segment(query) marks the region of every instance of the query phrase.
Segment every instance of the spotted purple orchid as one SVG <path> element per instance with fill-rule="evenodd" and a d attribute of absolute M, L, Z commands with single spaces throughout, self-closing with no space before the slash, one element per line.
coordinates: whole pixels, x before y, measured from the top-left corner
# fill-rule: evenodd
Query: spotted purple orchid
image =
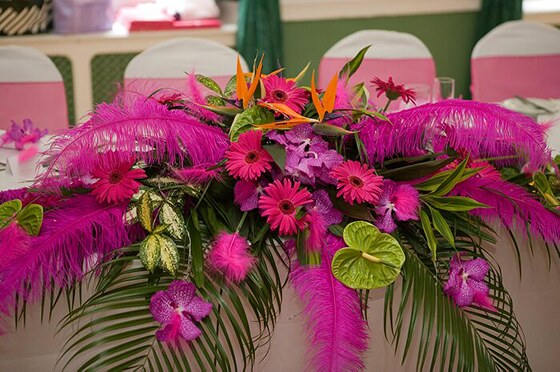
<path fill-rule="evenodd" d="M 489 265 L 487 261 L 482 258 L 478 258 L 467 261 L 461 260 L 461 254 L 457 254 L 451 259 L 450 263 L 449 278 L 444 287 L 444 293 L 451 297 L 456 304 L 460 307 L 465 307 L 474 304 L 491 311 L 495 311 L 495 307 L 492 304 L 491 300 L 488 295 L 489 291 L 488 286 L 484 283 L 484 279 L 489 269 Z"/>
<path fill-rule="evenodd" d="M 185 281 L 175 280 L 169 286 L 167 290 L 156 292 L 152 297 L 150 303 L 150 311 L 155 320 L 162 323 L 163 327 L 156 332 L 157 339 L 162 342 L 176 341 L 179 336 L 188 341 L 193 340 L 200 336 L 202 332 L 195 324 L 210 314 L 212 308 L 212 304 L 195 295 L 196 289 L 194 284 Z"/>
<path fill-rule="evenodd" d="M 390 233 L 394 231 L 397 227 L 395 220 L 399 221 L 418 220 L 419 195 L 417 190 L 412 186 L 408 184 L 398 184 L 393 181 L 384 179 L 383 192 L 380 197 L 378 205 L 375 210 L 378 216 L 376 221 L 376 225 L 382 232 Z"/>
<path fill-rule="evenodd" d="M 286 173 L 294 177 L 301 182 L 308 185 L 314 186 L 317 181 L 321 181 L 328 184 L 335 184 L 334 180 L 330 175 L 330 171 L 343 161 L 343 157 L 336 151 L 329 148 L 329 144 L 320 136 L 314 133 L 311 124 L 302 124 L 284 133 L 272 132 L 267 136 L 271 139 L 285 146 L 287 155 L 285 169 Z"/>
<path fill-rule="evenodd" d="M 17 150 L 24 150 L 27 144 L 34 144 L 38 142 L 42 137 L 48 133 L 48 130 L 41 130 L 35 127 L 33 123 L 30 119 L 24 119 L 22 125 L 17 124 L 16 122 L 12 121 L 11 127 L 0 137 L 0 147 L 13 142 Z"/>

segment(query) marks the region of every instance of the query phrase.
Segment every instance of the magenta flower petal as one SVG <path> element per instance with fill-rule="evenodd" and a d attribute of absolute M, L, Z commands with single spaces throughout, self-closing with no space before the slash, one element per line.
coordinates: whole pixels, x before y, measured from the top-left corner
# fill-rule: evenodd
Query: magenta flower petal
<path fill-rule="evenodd" d="M 150 311 L 153 316 L 155 320 L 161 323 L 170 323 L 175 313 L 174 309 L 171 305 L 173 301 L 171 299 L 165 291 L 157 291 L 152 297 L 150 303 Z"/>
<path fill-rule="evenodd" d="M 382 192 L 383 178 L 375 175 L 375 171 L 366 165 L 356 161 L 348 160 L 333 169 L 331 176 L 337 180 L 338 197 L 342 196 L 345 201 L 352 205 L 355 203 L 360 204 L 365 203 L 376 204 Z"/>
<path fill-rule="evenodd" d="M 193 322 L 186 318 L 184 318 L 181 323 L 180 326 L 180 334 L 185 340 L 190 341 L 195 339 L 199 337 L 202 333 L 201 331 Z"/>
<path fill-rule="evenodd" d="M 295 81 L 279 77 L 275 75 L 270 75 L 262 79 L 262 81 L 264 86 L 265 94 L 263 101 L 273 103 L 280 103 L 284 104 L 296 112 L 301 114 L 305 105 L 309 102 L 309 93 L 305 89 L 297 87 Z"/>
<path fill-rule="evenodd" d="M 459 254 L 451 259 L 450 263 L 449 278 L 443 289 L 445 294 L 451 297 L 458 306 L 463 307 L 472 305 L 473 303 L 491 311 L 496 311 L 488 295 L 490 290 L 484 281 L 484 278 L 489 268 L 489 264 L 482 258 L 478 258 L 468 261 L 463 261 Z"/>
<path fill-rule="evenodd" d="M 201 331 L 196 326 L 193 321 L 199 321 L 210 314 L 213 305 L 195 295 L 196 289 L 194 284 L 179 280 L 175 280 L 169 286 L 167 290 L 156 292 L 152 297 L 150 303 L 150 311 L 155 320 L 162 323 L 163 327 L 156 332 L 156 337 L 162 342 L 177 341 L 178 336 L 182 336 L 185 340 L 190 341 L 201 335 Z"/>
<path fill-rule="evenodd" d="M 234 186 L 234 202 L 240 206 L 241 211 L 249 211 L 258 208 L 258 199 L 262 189 L 260 186 L 258 187 L 256 182 L 240 180 Z"/>
<path fill-rule="evenodd" d="M 235 178 L 239 178 L 245 180 L 256 180 L 263 173 L 270 170 L 273 159 L 267 151 L 262 148 L 261 139 L 262 141 L 262 131 L 252 130 L 240 135 L 237 142 L 233 142 L 225 154 L 227 159 L 226 168 L 231 175 Z"/>
<path fill-rule="evenodd" d="M 304 228 L 307 223 L 307 215 L 297 219 L 298 210 L 306 205 L 312 203 L 311 195 L 308 190 L 304 188 L 300 190 L 300 182 L 293 183 L 287 178 L 282 181 L 278 180 L 264 188 L 264 194 L 259 199 L 259 207 L 262 211 L 262 216 L 267 217 L 267 221 L 271 226 L 271 230 L 278 230 L 281 235 L 292 235 Z"/>

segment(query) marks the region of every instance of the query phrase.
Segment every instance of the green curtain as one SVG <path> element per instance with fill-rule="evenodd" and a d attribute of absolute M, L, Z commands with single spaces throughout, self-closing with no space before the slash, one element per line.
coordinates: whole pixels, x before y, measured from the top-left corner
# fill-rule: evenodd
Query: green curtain
<path fill-rule="evenodd" d="M 264 51 L 265 55 L 263 69 L 264 72 L 270 72 L 282 66 L 282 31 L 280 13 L 279 0 L 240 0 L 237 39 L 237 49 L 247 62 L 251 66 L 256 57 L 260 57 Z"/>
<path fill-rule="evenodd" d="M 480 38 L 495 27 L 505 22 L 513 20 L 517 20 L 522 18 L 522 0 L 482 0 L 478 29 L 478 38 Z"/>

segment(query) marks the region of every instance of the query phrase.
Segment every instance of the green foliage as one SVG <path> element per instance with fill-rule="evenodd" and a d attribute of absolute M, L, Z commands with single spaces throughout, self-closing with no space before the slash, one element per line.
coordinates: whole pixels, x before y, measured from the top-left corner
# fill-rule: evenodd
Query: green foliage
<path fill-rule="evenodd" d="M 155 332 L 161 325 L 154 321 L 149 311 L 150 298 L 156 291 L 165 289 L 174 278 L 156 269 L 153 274 L 141 266 L 138 258 L 141 248 L 138 244 L 122 249 L 113 260 L 100 267 L 102 275 L 93 295 L 86 301 L 68 314 L 60 323 L 60 328 L 72 328 L 72 335 L 65 344 L 58 363 L 65 369 L 72 368 L 81 360 L 78 370 L 121 370 L 126 369 L 156 371 L 185 370 L 219 370 L 223 371 L 251 369 L 256 360 L 256 349 L 267 344 L 280 308 L 282 287 L 284 283 L 278 270 L 276 261 L 281 255 L 281 248 L 269 232 L 246 231 L 253 241 L 254 253 L 258 262 L 245 281 L 237 285 L 226 284 L 218 277 L 210 277 L 205 272 L 203 284 L 198 288 L 199 295 L 214 304 L 211 315 L 196 325 L 203 331 L 202 336 L 188 344 L 183 342 L 176 346 L 161 344 L 155 338 Z M 194 282 L 189 263 L 190 246 L 178 246 L 178 275 Z M 201 238 L 206 237 L 204 226 L 200 220 L 198 228 Z M 103 351 L 93 353 L 94 349 Z"/>
<path fill-rule="evenodd" d="M 363 61 L 364 57 L 371 45 L 368 45 L 360 50 L 353 59 L 348 62 L 344 65 L 339 73 L 339 78 L 347 80 L 357 71 Z"/>
<path fill-rule="evenodd" d="M 372 289 L 386 286 L 394 281 L 398 275 L 405 259 L 404 254 L 399 244 L 392 236 L 382 233 L 372 224 L 362 221 L 355 221 L 346 226 L 343 233 L 344 240 L 348 247 L 341 249 L 335 253 L 332 262 L 332 272 L 337 279 L 350 288 L 361 289 Z"/>
<path fill-rule="evenodd" d="M 343 137 L 343 136 L 356 133 L 357 132 L 352 131 L 333 125 L 325 123 L 319 123 L 313 125 L 313 130 L 316 134 L 329 137 Z"/>
<path fill-rule="evenodd" d="M 486 281 L 490 289 L 490 296 L 497 311 L 492 313 L 477 307 L 458 308 L 449 297 L 444 294 L 442 288 L 447 276 L 450 259 L 459 252 L 464 252 L 463 260 L 478 257 L 488 258 L 480 243 L 484 241 L 490 243 L 494 242 L 494 237 L 484 232 L 487 227 L 475 219 L 469 219 L 460 214 L 444 212 L 441 215 L 447 225 L 455 227 L 455 248 L 443 237 L 439 239 L 434 238 L 438 247 L 438 260 L 434 263 L 428 253 L 430 249 L 427 241 L 418 223 L 412 223 L 399 230 L 398 240 L 405 249 L 406 261 L 402 268 L 402 286 L 399 294 L 395 290 L 395 284 L 388 287 L 385 297 L 384 326 L 387 339 L 391 340 L 396 350 L 401 350 L 403 360 L 409 356 L 413 342 L 416 350 L 417 370 L 492 371 L 530 370 L 525 350 L 524 337 L 512 308 L 512 300 L 503 285 L 499 268 L 491 266 Z"/>
<path fill-rule="evenodd" d="M 43 207 L 38 204 L 30 204 L 22 208 L 22 202 L 18 199 L 7 201 L 0 205 L 0 229 L 5 227 L 15 220 L 17 224 L 31 236 L 38 236 L 43 222 Z"/>
<path fill-rule="evenodd" d="M 260 106 L 255 105 L 240 113 L 235 116 L 234 120 L 229 133 L 230 140 L 235 141 L 238 139 L 239 135 L 250 130 L 252 130 L 254 125 L 261 124 L 270 123 L 274 121 L 274 114 L 269 110 Z"/>

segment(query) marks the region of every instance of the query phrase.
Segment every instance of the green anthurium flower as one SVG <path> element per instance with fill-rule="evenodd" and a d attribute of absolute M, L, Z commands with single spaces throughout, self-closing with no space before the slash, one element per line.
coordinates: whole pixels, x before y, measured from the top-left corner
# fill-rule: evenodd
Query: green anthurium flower
<path fill-rule="evenodd" d="M 404 252 L 395 238 L 388 234 L 382 233 L 372 224 L 364 221 L 356 221 L 346 226 L 343 233 L 344 242 L 349 246 L 338 250 L 332 259 L 332 272 L 337 279 L 348 287 L 356 289 L 372 289 L 386 286 L 390 284 L 396 279 L 405 260 Z"/>

